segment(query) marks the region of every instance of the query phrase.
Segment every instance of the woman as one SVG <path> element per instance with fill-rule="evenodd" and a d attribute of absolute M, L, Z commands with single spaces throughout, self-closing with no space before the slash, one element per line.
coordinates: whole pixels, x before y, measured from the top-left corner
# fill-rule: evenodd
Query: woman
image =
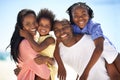
<path fill-rule="evenodd" d="M 20 71 L 18 75 L 17 74 L 18 80 L 49 80 L 50 78 L 50 71 L 45 63 L 50 60 L 52 60 L 48 57 L 43 57 L 41 58 L 36 56 L 38 53 L 37 52 L 33 50 L 28 41 L 28 40 L 20 36 L 20 31 L 21 29 L 24 30 L 28 31 L 32 36 L 31 36 L 33 39 L 36 33 L 36 28 L 38 24 L 37 25 L 36 19 L 36 15 L 34 11 L 32 10 L 26 9 L 21 10 L 18 14 L 17 19 L 17 21 L 15 26 L 15 30 L 12 36 L 10 44 L 11 48 L 11 55 L 14 60 L 14 61 L 18 63 L 18 67 L 20 68 Z"/>
<path fill-rule="evenodd" d="M 65 63 L 72 67 L 79 75 L 81 78 L 81 76 L 89 61 L 91 57 L 95 47 L 93 40 L 92 40 L 90 35 L 85 35 L 87 34 L 81 35 L 76 35 L 78 34 L 74 35 L 72 32 L 72 29 L 69 22 L 70 21 L 64 20 L 60 21 L 56 21 L 53 28 L 54 30 L 55 35 L 57 38 L 57 40 L 62 41 L 59 44 L 59 49 L 61 58 L 62 58 L 63 63 Z M 110 75 L 109 77 L 107 71 L 106 67 L 105 62 L 110 63 L 108 64 L 115 63 L 116 65 L 116 67 L 119 71 L 120 69 L 120 55 L 118 55 L 118 53 L 114 48 L 114 47 L 110 45 L 108 41 L 105 38 L 104 45 L 104 49 L 102 54 L 99 59 L 96 63 L 91 69 L 90 72 L 87 76 L 88 76 L 87 80 L 106 80 L 110 80 Z M 120 75 L 118 75 L 111 80 L 118 80 L 120 79 Z M 85 80 L 87 79 L 80 79 L 79 77 L 79 80 Z"/>

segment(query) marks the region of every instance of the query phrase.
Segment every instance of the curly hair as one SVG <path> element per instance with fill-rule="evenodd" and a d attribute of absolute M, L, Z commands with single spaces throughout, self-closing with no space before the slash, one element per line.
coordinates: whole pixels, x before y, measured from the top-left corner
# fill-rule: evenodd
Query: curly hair
<path fill-rule="evenodd" d="M 43 9 L 41 9 L 38 14 L 37 18 L 37 22 L 39 22 L 42 18 L 46 18 L 46 19 L 50 20 L 51 26 L 51 30 L 52 30 L 55 17 L 55 14 L 52 14 L 54 13 L 46 8 Z"/>
<path fill-rule="evenodd" d="M 78 3 L 75 3 L 69 7 L 66 11 L 68 14 L 69 15 L 71 24 L 75 24 L 73 20 L 72 12 L 74 8 L 76 8 L 78 6 L 86 9 L 87 10 L 91 20 L 94 16 L 93 10 L 85 3 L 81 2 L 76 2 Z"/>

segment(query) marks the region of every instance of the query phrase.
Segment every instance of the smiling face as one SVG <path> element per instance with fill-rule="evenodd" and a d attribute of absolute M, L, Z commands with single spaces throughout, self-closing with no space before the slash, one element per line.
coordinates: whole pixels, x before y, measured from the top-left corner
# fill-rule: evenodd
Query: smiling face
<path fill-rule="evenodd" d="M 64 43 L 69 41 L 72 37 L 73 36 L 71 27 L 69 22 L 65 21 L 57 21 L 56 23 L 55 21 L 54 28 L 53 27 L 55 35 L 56 36 L 58 40 L 62 41 Z"/>
<path fill-rule="evenodd" d="M 25 16 L 23 22 L 23 29 L 26 30 L 33 36 L 36 34 L 36 30 L 37 24 L 35 15 L 31 14 L 29 14 Z"/>
<path fill-rule="evenodd" d="M 49 33 L 51 29 L 51 24 L 49 19 L 45 18 L 41 18 L 38 23 L 38 31 L 41 36 L 43 36 L 49 34 Z"/>
<path fill-rule="evenodd" d="M 81 6 L 75 6 L 77 7 L 73 8 L 72 13 L 74 23 L 80 27 L 81 29 L 85 27 L 89 19 L 89 15 L 87 9 L 85 8 L 79 7 Z"/>

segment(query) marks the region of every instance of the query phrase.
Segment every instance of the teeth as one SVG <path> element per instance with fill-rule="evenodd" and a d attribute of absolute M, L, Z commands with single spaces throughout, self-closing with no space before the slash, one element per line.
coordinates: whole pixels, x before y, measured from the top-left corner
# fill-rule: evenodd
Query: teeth
<path fill-rule="evenodd" d="M 78 23 L 82 24 L 85 22 L 82 21 Z"/>
<path fill-rule="evenodd" d="M 47 32 L 45 30 L 41 30 L 41 32 Z"/>
<path fill-rule="evenodd" d="M 65 35 L 61 35 L 62 38 L 67 36 L 67 34 L 63 34 Z"/>
<path fill-rule="evenodd" d="M 31 31 L 36 31 L 36 29 L 32 29 Z"/>

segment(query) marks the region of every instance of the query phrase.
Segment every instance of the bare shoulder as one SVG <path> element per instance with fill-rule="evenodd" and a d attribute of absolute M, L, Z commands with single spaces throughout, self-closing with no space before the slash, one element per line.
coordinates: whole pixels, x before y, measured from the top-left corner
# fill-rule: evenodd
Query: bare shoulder
<path fill-rule="evenodd" d="M 52 37 L 48 37 L 45 39 L 47 42 L 54 43 L 55 43 L 55 39 Z"/>

